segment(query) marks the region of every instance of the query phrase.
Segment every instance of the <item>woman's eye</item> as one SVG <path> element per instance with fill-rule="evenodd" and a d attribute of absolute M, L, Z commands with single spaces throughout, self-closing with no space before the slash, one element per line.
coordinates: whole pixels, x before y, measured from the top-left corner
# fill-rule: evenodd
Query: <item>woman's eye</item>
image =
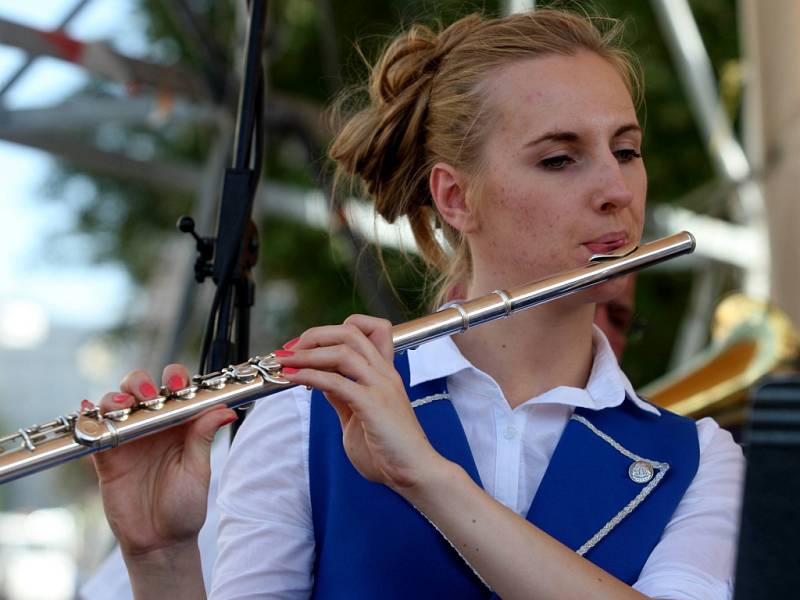
<path fill-rule="evenodd" d="M 628 148 L 626 149 L 621 149 L 614 151 L 614 154 L 620 163 L 624 163 L 629 162 L 635 159 L 641 158 L 642 154 L 634 149 Z"/>
<path fill-rule="evenodd" d="M 559 155 L 541 160 L 540 165 L 546 169 L 553 170 L 558 170 L 562 169 L 568 165 L 575 162 L 572 158 L 566 155 Z"/>

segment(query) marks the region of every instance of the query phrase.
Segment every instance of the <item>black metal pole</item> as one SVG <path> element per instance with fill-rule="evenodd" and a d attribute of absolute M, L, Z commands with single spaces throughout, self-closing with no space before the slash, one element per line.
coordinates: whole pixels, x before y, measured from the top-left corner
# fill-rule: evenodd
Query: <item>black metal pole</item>
<path fill-rule="evenodd" d="M 217 287 L 203 344 L 200 372 L 217 371 L 234 362 L 245 360 L 249 355 L 249 341 L 250 313 L 254 300 L 254 282 L 252 274 L 258 256 L 258 233 L 252 218 L 253 203 L 262 168 L 263 154 L 264 69 L 261 58 L 264 46 L 267 10 L 267 0 L 251 0 L 244 59 L 243 78 L 238 104 L 232 166 L 225 171 L 216 237 L 208 243 L 213 243 L 213 264 L 208 264 L 208 257 L 198 259 L 202 266 L 196 269 L 201 279 L 210 273 Z"/>

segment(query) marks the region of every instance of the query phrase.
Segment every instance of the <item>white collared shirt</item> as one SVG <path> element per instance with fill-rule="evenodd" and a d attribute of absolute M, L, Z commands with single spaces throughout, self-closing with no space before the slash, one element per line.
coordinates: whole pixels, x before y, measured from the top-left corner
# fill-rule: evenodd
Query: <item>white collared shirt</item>
<path fill-rule="evenodd" d="M 311 393 L 299 386 L 258 403 L 237 436 L 220 482 L 218 553 L 211 592 L 212 598 L 306 598 L 311 594 L 314 542 L 308 474 L 308 443 Z M 604 335 L 595 327 L 593 368 L 585 389 L 560 386 L 511 409 L 495 381 L 466 360 L 449 337 L 436 340 L 409 352 L 411 385 L 446 376 L 451 399 L 461 421 L 485 489 L 500 502 L 523 516 L 527 511 L 566 423 L 576 406 L 597 409 L 620 405 L 627 393 L 644 410 L 659 412 L 656 408 L 638 399 L 619 367 Z M 687 598 L 722 599 L 731 597 L 733 570 L 743 468 L 743 454 L 730 435 L 709 418 L 697 422 L 701 462 L 696 476 L 643 569 L 635 588 L 650 597 L 677 599 Z"/>
<path fill-rule="evenodd" d="M 460 352 L 450 337 L 437 340 L 409 354 L 411 385 L 446 376 L 452 403 L 464 428 L 484 489 L 496 499 L 522 516 L 526 515 L 563 430 L 575 408 L 602 409 L 619 405 L 627 395 L 644 411 L 660 414 L 657 408 L 639 399 L 627 378 L 618 367 L 611 348 L 598 328 L 599 336 L 595 336 L 595 360 L 586 388 L 560 386 L 531 399 L 512 409 L 492 377 L 474 367 Z M 494 423 L 494 428 L 487 427 L 486 423 Z"/>

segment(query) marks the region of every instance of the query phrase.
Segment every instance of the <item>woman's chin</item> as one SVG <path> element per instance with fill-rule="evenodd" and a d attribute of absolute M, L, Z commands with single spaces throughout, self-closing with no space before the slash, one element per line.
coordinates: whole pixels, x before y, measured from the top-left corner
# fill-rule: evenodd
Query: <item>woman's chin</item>
<path fill-rule="evenodd" d="M 606 303 L 621 295 L 625 292 L 625 283 L 618 278 L 591 287 L 575 293 L 569 294 L 555 301 L 560 307 L 570 310 L 577 309 L 581 310 L 585 305 Z"/>
<path fill-rule="evenodd" d="M 589 288 L 580 293 L 581 299 L 586 302 L 596 303 L 605 303 L 610 301 L 624 293 L 627 287 L 626 278 L 618 277 Z"/>

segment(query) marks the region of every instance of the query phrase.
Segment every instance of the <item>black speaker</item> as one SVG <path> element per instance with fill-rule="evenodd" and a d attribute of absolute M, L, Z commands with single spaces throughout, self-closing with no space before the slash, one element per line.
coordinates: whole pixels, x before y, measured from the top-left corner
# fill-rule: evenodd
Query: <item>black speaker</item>
<path fill-rule="evenodd" d="M 749 422 L 744 434 L 747 462 L 737 565 L 735 600 L 747 600 L 800 598 L 800 553 L 797 546 L 800 541 L 800 374 L 765 379 L 751 395 Z"/>

